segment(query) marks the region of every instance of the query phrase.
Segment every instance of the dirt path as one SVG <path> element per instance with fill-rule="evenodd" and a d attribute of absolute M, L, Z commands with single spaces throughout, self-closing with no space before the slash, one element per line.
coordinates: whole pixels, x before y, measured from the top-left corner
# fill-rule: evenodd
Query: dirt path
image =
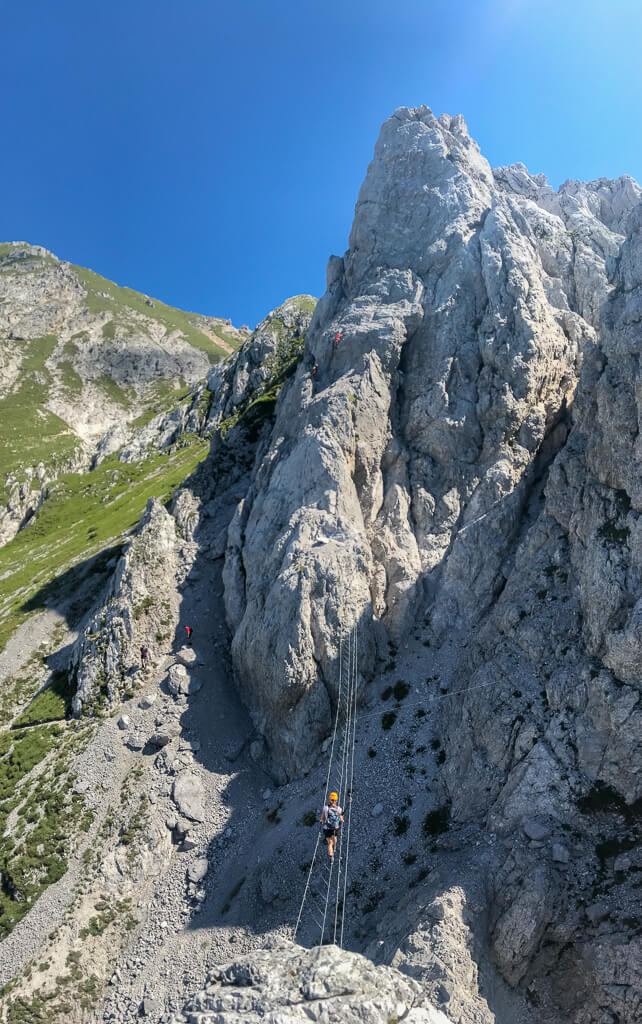
<path fill-rule="evenodd" d="M 227 354 L 233 354 L 236 350 L 231 345 L 214 332 L 209 330 L 204 327 L 199 327 L 200 332 L 207 336 L 221 349 Z"/>
<path fill-rule="evenodd" d="M 193 645 L 199 660 L 192 673 L 203 684 L 199 692 L 189 697 L 180 717 L 182 733 L 196 749 L 195 759 L 205 794 L 205 821 L 194 825 L 189 837 L 197 846 L 188 854 L 176 851 L 161 882 L 157 880 L 138 905 L 143 921 L 119 968 L 121 979 L 94 1021 L 126 1019 L 151 992 L 161 1008 L 176 1009 L 180 1001 L 177 989 L 198 987 L 214 958 L 228 959 L 231 939 L 242 948 L 252 948 L 260 938 L 233 925 L 226 927 L 224 907 L 227 895 L 238 882 L 245 865 L 253 860 L 264 829 L 264 802 L 261 795 L 272 783 L 248 753 L 253 732 L 252 724 L 236 693 L 225 655 L 227 644 L 220 572 L 222 561 L 212 562 L 199 553 L 198 567 L 187 580 L 181 607 L 180 640 L 186 623 L 194 628 Z M 208 857 L 209 871 L 200 890 L 202 902 L 197 904 L 188 894 L 186 872 L 199 857 Z M 176 809 L 169 798 L 158 805 L 158 815 L 176 815 Z"/>
<path fill-rule="evenodd" d="M 25 664 L 40 648 L 45 643 L 50 640 L 57 628 L 66 628 L 66 620 L 61 613 L 51 608 L 48 608 L 31 617 L 20 625 L 13 634 L 0 654 L 0 683 L 17 674 Z"/>

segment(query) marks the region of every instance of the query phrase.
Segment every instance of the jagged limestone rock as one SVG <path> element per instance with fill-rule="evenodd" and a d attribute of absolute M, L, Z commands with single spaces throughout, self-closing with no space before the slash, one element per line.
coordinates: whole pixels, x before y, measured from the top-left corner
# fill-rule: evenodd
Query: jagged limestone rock
<path fill-rule="evenodd" d="M 272 943 L 271 948 L 254 952 L 210 973 L 206 987 L 189 1001 L 183 1009 L 184 1018 L 191 1024 L 231 1024 L 238 1021 L 268 1021 L 285 1024 L 304 1024 L 314 1019 L 329 1024 L 379 1024 L 402 1019 L 410 1024 L 447 1024 L 447 1017 L 430 1005 L 416 982 L 387 967 L 376 967 L 363 957 L 332 946 L 308 950 L 291 943 Z"/>
<path fill-rule="evenodd" d="M 328 730 L 333 696 L 337 688 L 338 636 L 359 622 L 363 650 L 362 677 L 371 674 L 380 623 L 397 642 L 422 604 L 427 604 L 436 638 L 476 623 L 504 586 L 504 563 L 514 545 L 529 495 L 567 435 L 566 411 L 575 391 L 583 353 L 600 324 L 593 304 L 576 296 L 595 292 L 598 270 L 600 295 L 607 296 L 625 219 L 640 192 L 630 179 L 581 188 L 568 182 L 557 195 L 519 166 L 492 173 L 460 118 L 439 117 L 424 108 L 399 110 L 384 125 L 357 204 L 348 253 L 328 265 L 328 290 L 318 305 L 306 339 L 306 354 L 293 380 L 283 388 L 269 445 L 255 464 L 252 481 L 229 528 L 225 573 L 227 615 L 234 634 L 232 653 L 242 692 L 270 743 L 275 771 L 283 777 L 302 771 L 307 755 L 296 739 L 303 733 L 319 740 Z"/>
<path fill-rule="evenodd" d="M 178 619 L 177 596 L 175 590 L 177 555 L 180 539 L 177 535 L 175 521 L 158 501 L 151 498 L 139 525 L 119 561 L 101 605 L 90 617 L 72 652 L 71 667 L 76 674 L 77 686 L 72 706 L 76 715 L 98 703 L 118 701 L 124 691 L 135 685 L 140 671 L 140 646 L 148 646 L 152 659 L 158 644 L 156 635 L 174 632 Z"/>
<path fill-rule="evenodd" d="M 567 183 L 561 190 L 562 209 L 579 202 L 570 224 L 581 220 L 585 247 L 603 231 L 624 233 L 610 238 L 597 305 L 585 309 L 580 291 L 567 290 L 568 302 L 593 322 L 596 340 L 584 347 L 582 369 L 568 426 L 571 430 L 549 471 L 542 502 L 534 496 L 527 528 L 505 570 L 506 585 L 467 655 L 466 665 L 473 688 L 492 680 L 494 689 L 477 691 L 445 706 L 448 758 L 444 776 L 455 813 L 462 819 L 483 816 L 491 830 L 507 837 L 522 827 L 534 846 L 515 844 L 494 881 L 496 897 L 490 936 L 492 954 L 503 975 L 515 985 L 529 973 L 550 977 L 552 996 L 572 1024 L 595 1024 L 612 1011 L 628 1022 L 639 1012 L 639 950 L 635 944 L 603 943 L 597 916 L 589 928 L 572 910 L 577 877 L 609 894 L 616 930 L 632 920 L 630 899 L 595 857 L 607 834 L 616 849 L 631 836 L 627 809 L 642 797 L 642 758 L 639 745 L 642 632 L 639 627 L 641 478 L 638 313 L 642 260 L 640 191 L 629 178 L 613 183 Z M 570 858 L 561 841 L 572 830 L 574 837 L 574 872 L 563 877 L 558 872 Z M 558 943 L 565 950 L 558 964 L 546 965 L 545 947 Z M 548 825 L 552 841 L 528 828 L 535 815 Z M 570 266 L 578 284 L 584 280 L 585 262 Z"/>

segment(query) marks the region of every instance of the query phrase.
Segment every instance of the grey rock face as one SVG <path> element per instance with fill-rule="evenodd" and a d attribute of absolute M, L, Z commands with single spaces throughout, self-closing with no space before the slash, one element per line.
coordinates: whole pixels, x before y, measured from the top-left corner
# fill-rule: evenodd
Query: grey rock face
<path fill-rule="evenodd" d="M 397 1019 L 414 1024 L 447 1024 L 448 1018 L 429 1004 L 416 982 L 387 967 L 376 967 L 363 957 L 330 946 L 310 951 L 286 942 L 241 958 L 210 974 L 205 988 L 191 999 L 182 1010 L 189 1024 L 231 1024 L 238 1021 L 281 1021 L 296 1024 L 317 1020 L 335 1024 L 376 1024 Z"/>
<path fill-rule="evenodd" d="M 228 420 L 250 397 L 261 393 L 265 386 L 283 370 L 290 360 L 299 350 L 311 320 L 317 300 L 308 295 L 299 295 L 289 299 L 270 313 L 257 327 L 250 337 L 241 347 L 233 360 L 214 366 L 208 374 L 207 384 L 212 396 L 206 429 L 211 430 Z"/>
<path fill-rule="evenodd" d="M 101 606 L 91 616 L 72 652 L 71 665 L 77 676 L 77 691 L 72 704 L 76 714 L 97 702 L 116 701 L 140 673 L 140 646 L 147 645 L 153 658 L 156 633 L 169 627 L 175 628 L 177 620 L 177 605 L 174 583 L 178 542 L 174 520 L 156 499 L 150 499 L 142 519 L 118 564 Z"/>
<path fill-rule="evenodd" d="M 534 850 L 516 844 L 493 883 L 496 894 L 491 939 L 492 954 L 503 975 L 514 984 L 537 969 L 550 971 L 553 997 L 571 1024 L 600 1021 L 605 1013 L 635 1020 L 639 977 L 637 941 L 603 944 L 598 925 L 609 910 L 623 933 L 636 895 L 613 886 L 613 874 L 600 875 L 595 856 L 607 831 L 616 847 L 630 835 L 627 809 L 642 796 L 642 758 L 639 745 L 642 636 L 639 629 L 640 579 L 640 529 L 639 365 L 640 337 L 637 325 L 642 266 L 640 193 L 634 182 L 624 178 L 618 182 L 568 183 L 559 193 L 560 210 L 583 254 L 559 278 L 577 283 L 576 292 L 568 285 L 567 300 L 595 330 L 594 340 L 584 345 L 582 370 L 561 448 L 551 464 L 541 500 L 535 486 L 522 536 L 504 570 L 505 586 L 468 652 L 464 668 L 473 688 L 492 680 L 492 690 L 472 692 L 443 710 L 449 740 L 445 778 L 456 814 L 465 820 L 486 814 L 489 827 L 505 836 L 522 827 Z M 591 928 L 575 917 L 571 909 L 579 887 L 585 900 L 596 890 L 610 894 L 610 906 L 587 912 Z M 555 209 L 547 192 L 535 183 L 530 200 L 518 200 L 532 222 L 537 215 L 530 203 Z M 565 946 L 558 962 L 543 969 L 545 941 Z M 573 873 L 566 868 L 571 858 L 561 830 L 574 832 Z M 593 245 L 601 237 L 608 257 L 600 263 Z M 517 188 L 515 180 L 501 172 L 506 187 Z M 523 169 L 518 175 L 521 190 L 528 186 Z M 542 243 L 558 245 L 550 234 Z"/>
<path fill-rule="evenodd" d="M 589 800 L 602 800 L 614 828 L 625 837 L 625 809 L 641 797 L 639 693 L 642 676 L 640 494 L 639 328 L 642 191 L 631 179 L 565 184 L 557 193 L 521 165 L 491 171 L 460 118 L 435 118 L 427 108 L 403 109 L 385 123 L 358 200 L 348 253 L 328 264 L 328 286 L 309 327 L 303 361 L 280 394 L 272 434 L 259 445 L 251 477 L 228 530 L 224 582 L 234 666 L 241 692 L 267 742 L 272 769 L 281 781 L 304 771 L 328 732 L 337 689 L 340 636 L 359 624 L 360 688 L 367 684 L 385 636 L 399 643 L 421 616 L 435 650 L 452 646 L 451 682 L 471 692 L 441 709 L 447 759 L 440 780 L 456 821 L 474 820 L 506 840 L 509 853 L 487 882 L 494 896 L 487 936 L 491 959 L 512 987 L 538 971 L 549 979 L 549 994 L 574 1024 L 597 1023 L 612 1004 L 626 1021 L 635 1019 L 636 947 L 600 955 L 596 932 L 583 933 L 572 908 L 596 870 L 595 850 L 605 839 Z M 551 967 L 545 949 L 565 948 L 564 956 Z M 612 895 L 622 921 L 626 903 Z M 567 842 L 573 832 L 573 872 Z"/>
<path fill-rule="evenodd" d="M 300 772 L 307 758 L 296 737 L 322 738 L 328 732 L 331 703 L 337 687 L 339 635 L 359 622 L 362 650 L 361 677 L 369 677 L 381 625 L 397 641 L 422 603 L 428 605 L 435 637 L 476 624 L 504 585 L 504 564 L 514 545 L 532 487 L 568 435 L 565 411 L 574 395 L 582 354 L 600 326 L 599 302 L 614 289 L 608 278 L 624 236 L 618 233 L 641 192 L 630 179 L 584 187 L 567 184 L 558 195 L 519 166 L 493 173 L 460 118 L 435 118 L 428 108 L 400 109 L 384 125 L 357 204 L 348 253 L 328 265 L 328 290 L 316 309 L 307 337 L 305 357 L 293 380 L 282 389 L 270 442 L 255 463 L 252 483 L 229 527 L 225 574 L 227 615 L 233 633 L 232 656 L 243 694 L 269 742 L 276 771 L 283 777 Z"/>

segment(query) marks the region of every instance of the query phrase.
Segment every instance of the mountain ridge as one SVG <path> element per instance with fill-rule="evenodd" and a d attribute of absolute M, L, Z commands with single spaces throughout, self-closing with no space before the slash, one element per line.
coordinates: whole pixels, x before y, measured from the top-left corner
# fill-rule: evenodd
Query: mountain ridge
<path fill-rule="evenodd" d="M 238 331 L 223 320 L 187 314 L 126 288 L 122 288 L 92 272 L 60 260 L 43 247 L 20 243 L 1 243 L 0 248 L 0 406 L 5 442 L 0 468 L 6 507 L 0 519 L 0 541 L 9 540 L 39 507 L 48 482 L 60 473 L 89 468 L 99 438 L 114 424 L 138 419 L 152 409 L 166 408 L 177 401 L 183 391 L 206 375 L 209 365 L 242 343 L 248 332 Z"/>
<path fill-rule="evenodd" d="M 630 179 L 564 184 L 557 193 L 521 165 L 491 170 L 461 118 L 404 106 L 385 122 L 358 198 L 348 251 L 328 261 L 326 292 L 314 309 L 293 303 L 281 328 L 260 331 L 208 375 L 209 452 L 166 504 L 153 499 L 55 653 L 68 675 L 68 733 L 87 737 L 85 748 L 66 755 L 83 776 L 67 799 L 89 828 L 72 840 L 74 903 L 65 902 L 64 882 L 53 883 L 0 946 L 7 1020 L 49 1018 L 124 1021 L 142 1013 L 156 1024 L 247 1016 L 265 1009 L 266 990 L 225 993 L 224 982 L 277 979 L 302 952 L 285 946 L 309 882 L 311 903 L 324 901 L 327 854 L 312 864 L 316 824 L 328 782 L 340 789 L 354 828 L 342 919 L 346 948 L 413 978 L 426 998 L 417 1019 L 439 1012 L 456 1024 L 634 1024 L 640 1013 L 642 774 L 639 746 L 642 588 L 639 314 L 642 256 L 642 190 Z M 347 794 L 332 754 L 332 723 L 341 705 L 347 644 L 356 643 L 355 793 Z M 3 804 L 10 844 L 29 845 L 29 823 L 56 755 L 25 772 L 16 807 Z M 33 881 L 22 853 L 18 869 L 4 859 L 5 889 L 33 898 Z M 296 938 L 306 947 L 324 943 L 317 920 L 306 911 Z M 150 646 L 153 664 L 139 668 L 140 646 Z M 350 958 L 336 951 L 337 971 L 349 970 Z M 64 742 L 46 731 L 42 744 Z"/>

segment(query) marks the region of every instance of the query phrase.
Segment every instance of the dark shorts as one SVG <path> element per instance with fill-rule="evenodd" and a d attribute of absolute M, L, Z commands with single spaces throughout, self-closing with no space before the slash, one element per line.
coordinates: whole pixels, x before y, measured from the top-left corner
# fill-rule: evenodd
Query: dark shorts
<path fill-rule="evenodd" d="M 324 838 L 327 840 L 334 837 L 338 835 L 339 830 L 340 829 L 328 826 L 324 826 L 323 830 L 324 834 Z"/>

